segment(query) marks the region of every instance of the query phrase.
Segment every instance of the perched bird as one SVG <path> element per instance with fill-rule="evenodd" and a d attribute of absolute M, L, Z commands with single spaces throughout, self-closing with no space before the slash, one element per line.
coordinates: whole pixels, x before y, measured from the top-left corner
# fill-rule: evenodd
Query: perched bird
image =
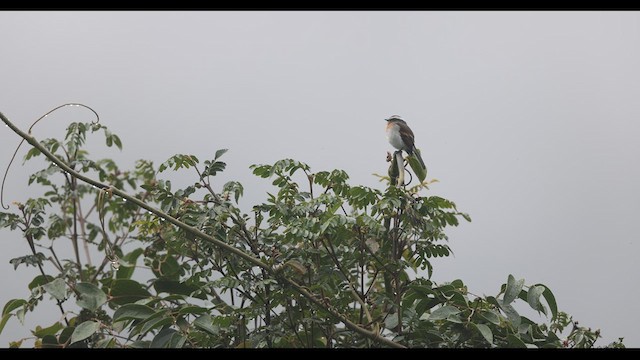
<path fill-rule="evenodd" d="M 395 148 L 399 150 L 403 150 L 410 155 L 414 155 L 419 161 L 422 167 L 426 170 L 426 167 L 418 151 L 415 151 L 414 138 L 414 134 L 402 117 L 398 115 L 391 115 L 388 119 L 384 119 L 387 121 L 386 132 L 389 143 Z"/>

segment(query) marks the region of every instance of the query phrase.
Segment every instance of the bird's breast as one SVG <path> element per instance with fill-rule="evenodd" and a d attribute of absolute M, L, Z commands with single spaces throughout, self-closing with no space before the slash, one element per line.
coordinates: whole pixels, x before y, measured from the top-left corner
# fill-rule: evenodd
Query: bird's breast
<path fill-rule="evenodd" d="M 387 126 L 386 131 L 387 137 L 390 144 L 395 148 L 399 150 L 405 150 L 405 146 L 403 141 L 400 135 L 399 128 L 400 127 L 396 124 L 389 123 Z"/>

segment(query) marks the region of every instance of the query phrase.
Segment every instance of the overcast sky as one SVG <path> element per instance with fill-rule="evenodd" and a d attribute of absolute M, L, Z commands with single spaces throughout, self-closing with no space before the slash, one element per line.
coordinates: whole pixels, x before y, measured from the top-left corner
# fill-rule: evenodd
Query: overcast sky
<path fill-rule="evenodd" d="M 102 123 L 122 137 L 123 152 L 101 146 L 103 140 L 90 147 L 94 158 L 113 158 L 129 168 L 139 158 L 162 162 L 175 153 L 192 153 L 204 161 L 220 148 L 230 148 L 224 158 L 229 166 L 219 181 L 238 180 L 245 185 L 244 209 L 264 200 L 270 182 L 252 176 L 248 166 L 290 157 L 307 163 L 316 171 L 339 168 L 349 172 L 352 184 L 383 187 L 371 173 L 386 173 L 385 117 L 400 113 L 412 128 L 431 177 L 439 180 L 427 194 L 448 197 L 474 220 L 448 232 L 455 256 L 437 261 L 434 278 L 438 281 L 464 280 L 473 293 L 496 294 L 509 273 L 531 284 L 544 283 L 554 291 L 559 307 L 587 326 L 602 329 L 601 346 L 623 336 L 628 346 L 640 347 L 638 296 L 640 203 L 638 157 L 640 150 L 640 12 L 266 12 L 0 12 L 0 110 L 23 129 L 48 110 L 65 102 L 82 102 L 100 113 Z M 28 297 L 27 281 L 37 274 L 32 268 L 14 270 L 8 260 L 28 253 L 28 246 L 18 234 L 0 230 L 0 307 L 9 299 Z M 87 111 L 72 109 L 59 112 L 33 131 L 38 138 L 62 136 L 68 121 L 92 121 Z M 5 202 L 27 200 L 27 173 L 43 164 L 21 167 L 18 161 L 11 170 L 5 191 Z M 7 130 L 0 130 L 0 166 L 4 169 L 19 138 Z M 12 317 L 0 338 L 0 346 L 31 334 Z M 27 314 L 27 326 L 48 325 L 60 316 L 52 310 Z M 187 172 L 177 179 L 192 184 Z"/>

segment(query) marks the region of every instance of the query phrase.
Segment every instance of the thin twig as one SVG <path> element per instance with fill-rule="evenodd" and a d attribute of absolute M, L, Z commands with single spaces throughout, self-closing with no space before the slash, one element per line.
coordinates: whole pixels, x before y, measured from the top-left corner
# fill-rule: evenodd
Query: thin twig
<path fill-rule="evenodd" d="M 91 111 L 96 116 L 96 120 L 91 124 L 97 124 L 100 120 L 99 116 L 97 112 L 91 108 L 85 105 L 78 103 L 67 103 L 56 107 L 46 113 L 32 123 L 28 130 L 28 134 L 30 135 L 33 128 L 37 123 L 55 111 L 64 107 L 71 106 L 77 106 L 85 108 Z M 0 204 L 6 211 L 10 207 L 4 205 L 4 187 L 7 176 L 10 168 L 21 146 L 27 138 L 23 138 L 18 145 L 15 150 L 5 171 L 0 189 Z M 7 126 L 11 127 L 15 131 L 8 123 Z"/>

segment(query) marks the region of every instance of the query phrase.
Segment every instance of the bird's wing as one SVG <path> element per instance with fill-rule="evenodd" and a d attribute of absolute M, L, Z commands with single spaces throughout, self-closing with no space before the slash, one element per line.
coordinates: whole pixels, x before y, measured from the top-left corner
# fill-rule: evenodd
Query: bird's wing
<path fill-rule="evenodd" d="M 404 125 L 399 127 L 399 133 L 401 138 L 405 144 L 409 147 L 409 151 L 407 152 L 412 152 L 414 148 L 414 135 L 412 131 L 408 126 Z"/>

